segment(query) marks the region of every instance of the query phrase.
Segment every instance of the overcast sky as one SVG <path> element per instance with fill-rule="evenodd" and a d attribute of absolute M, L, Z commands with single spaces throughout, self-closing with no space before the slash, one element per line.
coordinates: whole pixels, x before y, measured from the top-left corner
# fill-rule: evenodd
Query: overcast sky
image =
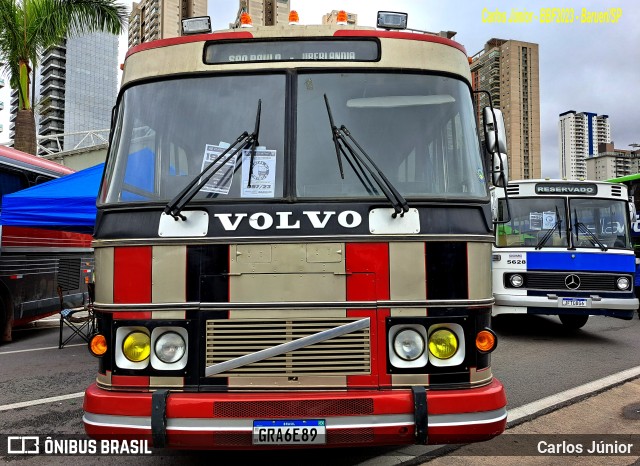
<path fill-rule="evenodd" d="M 568 110 L 585 111 L 609 115 L 612 138 L 617 148 L 628 149 L 629 144 L 640 142 L 640 3 L 636 0 L 557 0 L 553 1 L 491 0 L 290 0 L 292 9 L 298 10 L 302 24 L 319 24 L 323 14 L 335 9 L 342 9 L 358 14 L 359 25 L 374 26 L 378 10 L 402 11 L 408 13 L 409 28 L 432 31 L 449 30 L 457 31 L 456 40 L 465 46 L 468 54 L 472 55 L 481 50 L 487 40 L 494 37 L 539 43 L 540 68 L 542 175 L 554 177 L 558 176 L 558 114 Z M 576 18 L 573 24 L 531 22 L 527 23 L 483 23 L 483 10 L 510 13 L 512 9 L 532 12 L 538 16 L 541 8 L 573 8 Z M 223 29 L 234 19 L 238 6 L 237 0 L 209 0 L 208 6 L 214 29 Z M 623 12 L 617 23 L 581 23 L 580 18 L 583 7 L 590 11 L 602 11 L 618 7 Z M 0 99 L 6 102 L 0 120 L 5 126 L 5 132 L 0 134 L 0 142 L 8 140 L 8 93 L 7 88 L 0 90 Z M 127 40 L 121 40 L 121 57 Z"/>

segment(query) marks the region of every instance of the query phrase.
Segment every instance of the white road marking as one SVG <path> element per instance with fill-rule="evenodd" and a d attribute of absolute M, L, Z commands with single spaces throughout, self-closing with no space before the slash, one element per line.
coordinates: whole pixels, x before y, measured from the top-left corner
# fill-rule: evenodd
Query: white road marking
<path fill-rule="evenodd" d="M 32 406 L 66 400 L 72 399 L 79 398 L 84 396 L 84 391 L 75 393 L 53 397 L 36 400 L 29 401 L 16 403 L 5 405 L 0 406 L 0 412 L 15 409 Z"/>
<path fill-rule="evenodd" d="M 12 354 L 25 352 L 36 351 L 54 349 L 58 349 L 57 345 L 51 347 L 35 348 L 30 349 L 18 350 L 4 352 L 0 352 L 0 355 L 8 354 Z M 82 344 L 68 344 L 64 347 L 84 346 L 88 345 L 84 343 Z"/>
<path fill-rule="evenodd" d="M 508 411 L 508 423 L 513 423 L 523 418 L 531 416 L 559 405 L 565 405 L 569 404 L 574 400 L 588 394 L 601 391 L 623 383 L 640 376 L 640 365 L 636 367 L 620 372 L 556 394 L 538 400 Z"/>

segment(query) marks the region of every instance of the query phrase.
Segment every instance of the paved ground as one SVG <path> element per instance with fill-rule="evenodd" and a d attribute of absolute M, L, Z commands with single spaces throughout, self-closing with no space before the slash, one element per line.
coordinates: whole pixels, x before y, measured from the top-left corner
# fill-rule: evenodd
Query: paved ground
<path fill-rule="evenodd" d="M 502 436 L 487 442 L 469 445 L 458 449 L 444 456 L 433 459 L 426 459 L 422 464 L 451 466 L 472 464 L 477 465 L 490 465 L 499 464 L 503 466 L 528 464 L 535 465 L 619 465 L 640 464 L 640 379 L 636 379 L 576 403 L 507 430 Z M 593 448 L 593 441 L 601 450 L 605 444 L 611 445 L 610 449 L 626 450 L 622 445 L 632 444 L 631 455 L 601 455 L 589 453 Z M 549 453 L 554 450 L 567 452 L 573 449 L 578 449 L 578 444 L 583 447 L 583 454 L 564 454 L 560 456 Z"/>

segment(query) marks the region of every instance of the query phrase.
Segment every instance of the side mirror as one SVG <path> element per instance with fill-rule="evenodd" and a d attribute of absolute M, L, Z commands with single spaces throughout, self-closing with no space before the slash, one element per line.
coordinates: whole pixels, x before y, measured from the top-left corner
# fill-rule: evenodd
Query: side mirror
<path fill-rule="evenodd" d="M 490 107 L 485 107 L 483 110 L 483 120 L 486 150 L 492 154 L 498 153 L 505 154 L 507 153 L 506 134 L 503 115 L 501 110 Z"/>
<path fill-rule="evenodd" d="M 508 174 L 508 166 L 507 155 L 503 153 L 493 153 L 491 157 L 492 164 L 492 168 L 491 172 L 493 185 L 500 188 L 506 188 L 509 179 Z"/>

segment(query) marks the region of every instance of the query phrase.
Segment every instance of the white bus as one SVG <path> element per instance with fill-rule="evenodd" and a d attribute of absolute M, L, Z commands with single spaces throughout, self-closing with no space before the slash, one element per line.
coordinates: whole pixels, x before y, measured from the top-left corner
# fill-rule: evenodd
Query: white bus
<path fill-rule="evenodd" d="M 606 182 L 550 180 L 511 181 L 506 189 L 510 207 L 507 212 L 504 188 L 493 189 L 494 208 L 498 217 L 507 217 L 509 222 L 497 226 L 493 257 L 493 287 L 495 299 L 493 315 L 526 313 L 533 314 L 557 315 L 565 326 L 576 329 L 585 325 L 590 315 L 601 315 L 630 320 L 638 306 L 633 290 L 635 259 L 630 240 L 630 209 L 626 186 Z"/>

